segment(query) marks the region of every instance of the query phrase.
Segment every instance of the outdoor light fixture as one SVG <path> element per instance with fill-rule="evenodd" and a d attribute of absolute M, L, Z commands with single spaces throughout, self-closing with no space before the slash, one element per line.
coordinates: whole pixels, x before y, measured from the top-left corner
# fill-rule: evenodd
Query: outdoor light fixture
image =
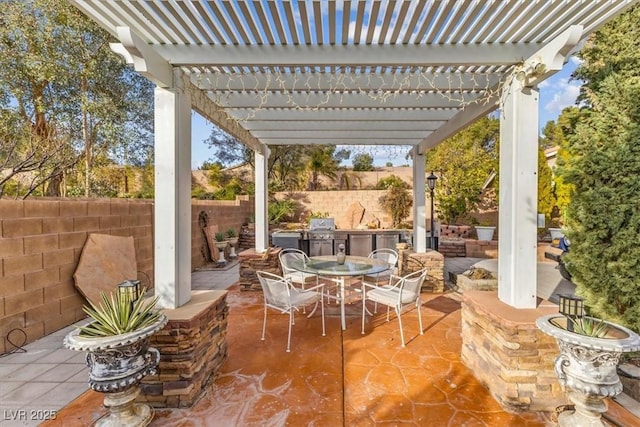
<path fill-rule="evenodd" d="M 438 239 L 435 235 L 434 207 L 434 191 L 436 186 L 437 176 L 432 172 L 426 179 L 428 187 L 430 191 L 431 207 L 431 221 L 430 242 L 429 247 L 434 250 L 438 251 Z"/>
<path fill-rule="evenodd" d="M 141 295 L 141 282 L 138 280 L 126 280 L 118 285 L 118 293 L 122 296 L 126 297 L 128 301 L 132 303 L 138 299 Z"/>
<path fill-rule="evenodd" d="M 559 312 L 563 315 L 568 318 L 567 325 L 567 331 L 573 331 L 573 322 L 570 320 L 573 319 L 580 318 L 584 316 L 584 302 L 583 298 L 568 294 L 558 294 L 559 300 Z"/>
<path fill-rule="evenodd" d="M 515 79 L 522 83 L 524 87 L 531 87 L 533 79 L 542 75 L 547 71 L 546 65 L 542 62 L 541 58 L 535 58 L 517 67 L 514 75 Z"/>

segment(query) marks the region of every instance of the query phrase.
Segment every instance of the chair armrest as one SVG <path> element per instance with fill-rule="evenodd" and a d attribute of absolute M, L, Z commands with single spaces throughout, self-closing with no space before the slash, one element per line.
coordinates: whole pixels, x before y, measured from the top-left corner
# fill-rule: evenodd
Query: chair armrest
<path fill-rule="evenodd" d="M 299 292 L 309 292 L 314 291 L 318 289 L 322 288 L 326 285 L 323 283 L 322 283 L 315 286 L 308 288 L 302 289 L 294 288 Z"/>

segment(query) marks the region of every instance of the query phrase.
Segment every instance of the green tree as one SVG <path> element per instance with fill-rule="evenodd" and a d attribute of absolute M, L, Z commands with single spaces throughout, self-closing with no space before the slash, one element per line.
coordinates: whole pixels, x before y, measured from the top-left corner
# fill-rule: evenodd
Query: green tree
<path fill-rule="evenodd" d="M 435 192 L 438 209 L 438 215 L 446 224 L 453 224 L 474 209 L 480 201 L 484 183 L 491 174 L 498 171 L 499 119 L 485 117 L 443 142 L 426 153 L 426 166 L 427 170 L 437 171 L 439 176 Z"/>
<path fill-rule="evenodd" d="M 313 146 L 309 153 L 309 156 L 307 166 L 310 174 L 309 183 L 309 189 L 314 190 L 319 190 L 319 176 L 325 176 L 334 180 L 337 178 L 337 173 L 339 162 L 339 160 L 334 157 L 335 151 L 335 146 Z"/>
<path fill-rule="evenodd" d="M 397 177 L 397 179 L 388 180 L 385 188 L 388 190 L 379 198 L 379 202 L 383 210 L 391 216 L 392 220 L 392 227 L 399 227 L 404 219 L 408 217 L 413 204 L 412 195 L 407 189 L 407 184 Z"/>
<path fill-rule="evenodd" d="M 584 61 L 575 74 L 585 80 L 582 93 L 584 102 L 591 108 L 583 111 L 568 142 L 569 158 L 562 170 L 564 180 L 573 186 L 574 190 L 567 214 L 568 234 L 572 244 L 567 263 L 580 295 L 584 297 L 593 314 L 616 321 L 640 332 L 640 288 L 637 281 L 640 276 L 640 211 L 637 200 L 640 189 L 640 112 L 640 54 L 637 43 L 639 39 L 640 7 L 635 7 L 598 31 L 580 53 Z"/>
<path fill-rule="evenodd" d="M 96 161 L 102 165 L 119 160 L 133 160 L 137 153 L 150 153 L 140 147 L 145 144 L 150 145 L 152 137 L 152 84 L 127 67 L 121 58 L 109 49 L 110 35 L 68 3 L 51 0 L 29 0 L 17 2 L 0 2 L 0 59 L 3 65 L 0 69 L 0 108 L 20 119 L 22 131 L 16 135 L 32 133 L 31 140 L 56 140 L 59 144 L 42 144 L 40 150 L 56 148 L 65 141 L 67 149 L 59 149 L 60 157 L 76 161 L 43 164 L 34 174 L 47 180 L 46 195 L 60 196 L 63 175 L 80 160 L 84 161 L 84 195 L 91 193 L 91 174 Z M 52 158 L 48 153 L 41 151 L 37 156 Z"/>
<path fill-rule="evenodd" d="M 553 209 L 555 205 L 555 198 L 553 193 L 552 176 L 552 171 L 547 163 L 545 153 L 541 146 L 538 150 L 538 212 L 544 214 L 547 221 L 549 220 Z"/>
<path fill-rule="evenodd" d="M 365 153 L 361 153 L 355 155 L 353 159 L 353 171 L 372 171 L 375 169 L 373 165 L 373 157 L 369 154 Z"/>

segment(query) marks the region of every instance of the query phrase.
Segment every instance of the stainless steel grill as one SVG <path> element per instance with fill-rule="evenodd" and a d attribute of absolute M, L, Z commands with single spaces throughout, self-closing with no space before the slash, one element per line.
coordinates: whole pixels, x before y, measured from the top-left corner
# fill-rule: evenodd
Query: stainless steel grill
<path fill-rule="evenodd" d="M 315 218 L 310 220 L 309 229 L 308 235 L 310 240 L 333 240 L 335 236 L 335 222 L 333 218 Z"/>
<path fill-rule="evenodd" d="M 309 239 L 309 256 L 332 255 L 334 254 L 334 249 L 333 247 L 335 235 L 335 222 L 333 218 L 315 218 L 310 220 L 308 235 Z"/>

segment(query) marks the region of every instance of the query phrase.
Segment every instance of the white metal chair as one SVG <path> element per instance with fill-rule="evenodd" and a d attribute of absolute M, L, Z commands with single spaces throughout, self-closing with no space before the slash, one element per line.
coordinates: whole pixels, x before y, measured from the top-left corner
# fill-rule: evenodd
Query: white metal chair
<path fill-rule="evenodd" d="M 427 273 L 426 268 L 403 276 L 391 275 L 388 284 L 383 286 L 362 282 L 363 303 L 362 318 L 362 334 L 365 333 L 365 324 L 366 302 L 367 300 L 387 306 L 387 323 L 389 319 L 390 308 L 393 307 L 398 318 L 400 329 L 402 347 L 405 347 L 401 316 L 402 311 L 414 304 L 418 310 L 418 316 L 421 336 L 423 333 L 420 305 L 421 307 L 420 296 L 421 288 Z"/>
<path fill-rule="evenodd" d="M 376 259 L 384 261 L 388 263 L 390 267 L 390 269 L 379 273 L 375 275 L 371 276 L 365 276 L 361 279 L 369 283 L 374 283 L 378 285 L 388 283 L 390 276 L 395 273 L 395 268 L 396 268 L 399 256 L 397 252 L 392 249 L 385 248 L 372 251 L 368 256 L 368 258 Z"/>
<path fill-rule="evenodd" d="M 295 324 L 294 312 L 299 310 L 303 307 L 314 304 L 314 308 L 307 317 L 312 316 L 316 309 L 319 302 L 321 307 L 322 327 L 322 336 L 326 336 L 325 326 L 323 294 L 322 289 L 325 285 L 321 284 L 307 289 L 300 289 L 293 286 L 290 281 L 282 277 L 268 272 L 258 271 L 257 275 L 263 290 L 264 302 L 264 314 L 262 335 L 261 340 L 265 340 L 267 313 L 269 308 L 276 310 L 283 314 L 289 314 L 289 319 L 288 338 L 286 351 L 290 353 L 290 345 L 292 325 Z"/>
<path fill-rule="evenodd" d="M 291 262 L 297 260 L 301 260 L 305 262 L 310 262 L 309 257 L 301 250 L 292 248 L 282 249 L 279 255 L 279 259 L 284 278 L 290 280 L 292 283 L 299 284 L 302 289 L 305 289 L 305 285 L 309 283 L 313 283 L 317 286 L 319 282 L 319 276 L 315 274 L 302 272 L 291 267 Z"/>

